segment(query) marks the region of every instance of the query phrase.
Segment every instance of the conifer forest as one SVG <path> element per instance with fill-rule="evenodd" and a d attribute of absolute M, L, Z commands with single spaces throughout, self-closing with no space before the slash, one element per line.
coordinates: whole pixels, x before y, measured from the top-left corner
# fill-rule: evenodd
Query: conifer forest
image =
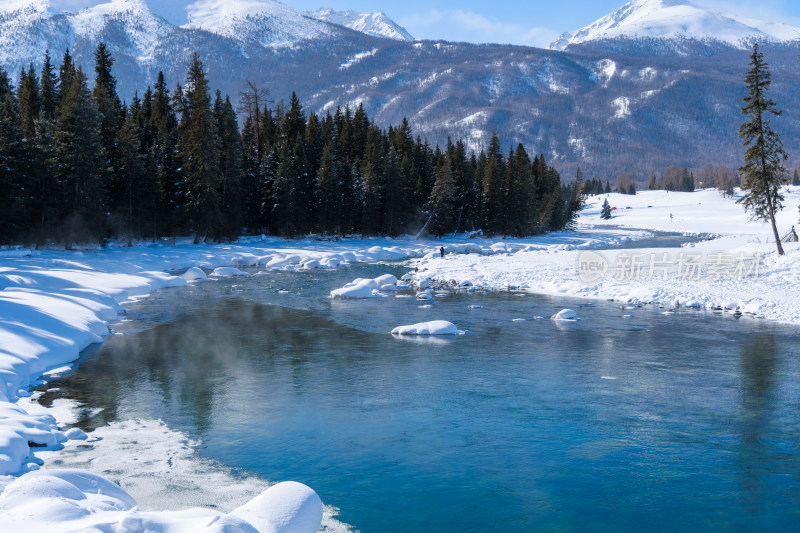
<path fill-rule="evenodd" d="M 185 79 L 170 90 L 162 74 L 129 102 L 121 102 L 112 71 L 114 60 L 102 42 L 96 48 L 93 82 L 66 51 L 58 68 L 48 53 L 41 70 L 23 69 L 16 88 L 5 71 L 0 70 L 0 167 L 1 171 L 0 244 L 45 244 L 106 243 L 110 238 L 129 242 L 193 234 L 195 241 L 228 241 L 243 234 L 304 235 L 440 235 L 479 230 L 488 235 L 525 236 L 569 228 L 583 203 L 584 188 L 580 177 L 567 187 L 542 155 L 532 157 L 521 144 L 506 150 L 496 135 L 481 154 L 468 153 L 462 140 L 448 141 L 446 147 L 432 146 L 414 134 L 407 121 L 382 129 L 362 109 L 337 108 L 333 114 L 307 113 L 295 94 L 288 103 L 270 101 L 268 90 L 243 80 L 243 91 L 232 98 L 210 88 L 202 62 L 195 54 Z"/>

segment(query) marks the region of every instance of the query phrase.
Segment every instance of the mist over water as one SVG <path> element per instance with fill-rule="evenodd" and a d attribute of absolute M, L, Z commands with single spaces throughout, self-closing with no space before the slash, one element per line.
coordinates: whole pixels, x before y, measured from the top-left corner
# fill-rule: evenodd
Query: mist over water
<path fill-rule="evenodd" d="M 666 316 L 656 307 L 621 309 L 617 303 L 559 300 L 516 293 L 442 295 L 427 309 L 414 299 L 393 297 L 362 301 L 331 301 L 327 292 L 355 278 L 405 271 L 395 266 L 363 265 L 336 271 L 277 273 L 197 284 L 187 289 L 167 290 L 130 306 L 129 320 L 114 327 L 121 333 L 84 357 L 76 371 L 50 386 L 64 389 L 44 396 L 44 403 L 59 395 L 79 399 L 88 408 L 79 423 L 85 430 L 135 418 L 156 419 L 200 442 L 201 455 L 272 481 L 294 479 L 313 487 L 325 502 L 341 508 L 340 518 L 363 532 L 532 531 L 737 530 L 793 530 L 800 522 L 800 354 L 798 329 L 702 311 L 684 311 Z M 450 320 L 467 334 L 447 339 L 400 339 L 387 334 L 394 326 L 435 319 Z M 545 318 L 564 307 L 576 309 L 582 321 L 559 325 Z"/>

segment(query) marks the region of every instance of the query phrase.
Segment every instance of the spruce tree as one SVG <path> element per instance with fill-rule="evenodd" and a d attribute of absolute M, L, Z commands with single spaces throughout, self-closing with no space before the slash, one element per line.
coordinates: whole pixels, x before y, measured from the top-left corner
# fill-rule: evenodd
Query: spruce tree
<path fill-rule="evenodd" d="M 71 249 L 75 242 L 94 240 L 101 242 L 105 234 L 105 196 L 102 179 L 106 158 L 100 133 L 101 118 L 89 91 L 85 74 L 79 69 L 64 76 L 61 86 L 61 100 L 58 111 L 55 134 L 54 167 L 56 179 L 63 192 L 63 201 L 60 215 L 66 249 Z"/>
<path fill-rule="evenodd" d="M 483 201 L 485 227 L 489 234 L 495 234 L 502 231 L 504 191 L 503 187 L 506 173 L 506 162 L 501 150 L 498 136 L 494 133 L 492 137 L 486 154 L 487 158 L 482 181 L 484 202 Z"/>
<path fill-rule="evenodd" d="M 434 236 L 441 237 L 455 230 L 456 222 L 456 203 L 457 199 L 455 182 L 452 175 L 452 170 L 448 161 L 442 159 L 437 167 L 435 183 L 428 204 L 428 208 L 430 215 L 430 223 L 427 230 Z"/>
<path fill-rule="evenodd" d="M 747 117 L 739 130 L 739 135 L 746 149 L 744 166 L 739 169 L 745 179 L 742 189 L 746 193 L 737 203 L 742 203 L 755 219 L 767 221 L 771 224 L 779 256 L 784 254 L 775 220 L 775 213 L 783 207 L 781 189 L 786 183 L 785 169 L 783 165 L 788 156 L 784 150 L 779 135 L 771 126 L 769 115 L 780 116 L 781 112 L 772 99 L 768 98 L 766 94 L 771 84 L 771 76 L 757 43 L 753 47 L 750 64 L 751 68 L 744 79 L 748 91 L 741 113 Z"/>
<path fill-rule="evenodd" d="M 148 176 L 145 156 L 142 152 L 142 133 L 138 118 L 140 111 L 140 100 L 135 96 L 119 133 L 119 140 L 116 148 L 118 156 L 118 187 L 120 194 L 118 201 L 124 200 L 124 204 L 118 205 L 123 230 L 118 232 L 126 235 L 128 246 L 132 246 L 133 239 L 148 230 L 147 226 L 151 220 L 149 216 L 143 216 L 142 211 L 152 203 L 147 200 L 147 196 L 153 193 L 153 187 L 146 183 Z"/>
<path fill-rule="evenodd" d="M 46 120 L 54 120 L 55 116 L 58 99 L 58 91 L 57 82 L 50 56 L 49 50 L 46 50 L 40 80 L 40 86 L 41 108 L 42 118 Z"/>
<path fill-rule="evenodd" d="M 20 76 L 20 83 L 17 92 L 17 99 L 21 115 L 22 129 L 25 138 L 30 140 L 30 142 L 35 142 L 36 130 L 35 123 L 39 118 L 41 106 L 39 82 L 34 69 L 33 64 L 31 64 L 27 72 L 23 69 Z"/>
<path fill-rule="evenodd" d="M 220 92 L 217 90 L 214 106 L 214 121 L 220 148 L 219 156 L 220 174 L 220 182 L 218 186 L 218 194 L 220 201 L 221 214 L 220 229 L 221 235 L 230 240 L 236 239 L 241 232 L 243 220 L 242 215 L 243 200 L 242 195 L 243 165 L 244 149 L 238 129 L 236 114 L 228 97 L 222 100 Z"/>
<path fill-rule="evenodd" d="M 22 196 L 23 191 L 22 178 L 24 162 L 24 156 L 22 139 L 24 135 L 16 101 L 4 71 L 0 70 L 0 94 L 4 95 L 0 104 L 0 192 L 0 244 L 9 244 L 19 239 L 23 213 Z"/>
<path fill-rule="evenodd" d="M 611 207 L 608 201 L 608 199 L 605 199 L 601 210 L 601 218 L 607 220 L 612 218 L 612 214 Z"/>
<path fill-rule="evenodd" d="M 219 140 L 214 130 L 209 87 L 203 65 L 195 52 L 187 76 L 186 90 L 176 97 L 181 109 L 181 120 L 179 130 L 179 151 L 183 165 L 187 209 L 195 235 L 194 243 L 199 243 L 201 239 L 207 239 L 215 235 L 220 223 L 220 210 L 218 192 L 218 183 L 220 179 L 219 152 Z"/>
<path fill-rule="evenodd" d="M 116 91 L 116 81 L 111 71 L 114 61 L 105 44 L 101 42 L 97 46 L 94 53 L 95 65 L 95 83 L 92 94 L 101 117 L 101 137 L 108 163 L 105 168 L 104 181 L 109 197 L 109 207 L 113 214 L 119 215 L 128 211 L 125 186 L 125 179 L 120 170 L 120 155 L 118 150 L 120 130 L 124 119 L 121 103 Z"/>

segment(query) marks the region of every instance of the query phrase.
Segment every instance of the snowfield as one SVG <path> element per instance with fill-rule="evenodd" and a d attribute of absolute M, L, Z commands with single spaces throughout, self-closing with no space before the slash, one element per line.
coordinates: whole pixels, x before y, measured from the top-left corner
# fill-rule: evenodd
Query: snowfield
<path fill-rule="evenodd" d="M 176 287 L 248 273 L 240 268 L 292 271 L 347 267 L 351 263 L 410 260 L 411 271 L 399 281 L 391 275 L 359 280 L 332 292 L 331 297 L 373 297 L 403 288 L 432 299 L 438 287 L 467 291 L 512 289 L 559 296 L 617 300 L 631 303 L 714 308 L 800 325 L 800 248 L 797 243 L 786 243 L 786 256 L 778 258 L 769 225 L 750 221 L 741 207 L 712 189 L 689 193 L 645 191 L 635 196 L 612 194 L 593 197 L 580 217 L 578 230 L 524 239 L 485 239 L 460 236 L 433 241 L 402 239 L 285 240 L 276 238 L 246 238 L 230 245 L 164 244 L 74 252 L 0 249 L 0 531 L 76 530 L 81 529 L 125 530 L 130 527 L 155 531 L 317 531 L 323 505 L 311 489 L 291 483 L 274 486 L 230 514 L 218 510 L 140 511 L 132 497 L 103 478 L 79 470 L 61 471 L 46 468 L 47 452 L 88 437 L 80 431 L 70 431 L 68 409 L 42 409 L 31 397 L 30 388 L 68 370 L 84 348 L 109 334 L 108 324 L 124 313 L 124 302 L 165 287 Z M 789 189 L 777 223 L 782 234 L 799 222 L 800 186 Z M 669 248 L 641 247 L 659 242 L 656 231 L 711 235 L 716 238 Z M 449 324 L 416 324 L 398 333 L 458 333 L 456 326 Z M 600 220 L 600 205 L 607 198 L 614 209 L 612 220 Z"/>

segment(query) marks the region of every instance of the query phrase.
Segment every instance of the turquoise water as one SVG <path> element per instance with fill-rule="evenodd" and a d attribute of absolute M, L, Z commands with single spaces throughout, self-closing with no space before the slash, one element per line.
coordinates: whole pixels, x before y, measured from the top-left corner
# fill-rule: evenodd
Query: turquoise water
<path fill-rule="evenodd" d="M 404 270 L 376 265 L 314 273 L 278 273 L 206 283 L 186 289 L 166 290 L 130 307 L 130 320 L 115 327 L 121 333 L 85 355 L 76 371 L 50 386 L 64 389 L 44 396 L 66 395 L 103 411 L 88 411 L 79 426 L 89 429 L 113 420 L 136 417 L 157 418 L 202 440 L 201 453 L 272 480 L 296 479 L 314 488 L 325 502 L 341 508 L 340 518 L 362 532 L 707 531 L 791 531 L 800 527 L 800 354 L 798 329 L 698 310 L 666 314 L 655 306 L 622 310 L 619 304 L 584 302 L 510 293 L 447 294 L 426 309 L 410 298 L 331 302 L 327 292 L 357 278 Z M 467 333 L 453 339 L 397 339 L 386 333 L 395 326 L 433 319 L 450 320 Z M 545 318 L 564 307 L 573 307 L 583 320 L 559 325 Z"/>

